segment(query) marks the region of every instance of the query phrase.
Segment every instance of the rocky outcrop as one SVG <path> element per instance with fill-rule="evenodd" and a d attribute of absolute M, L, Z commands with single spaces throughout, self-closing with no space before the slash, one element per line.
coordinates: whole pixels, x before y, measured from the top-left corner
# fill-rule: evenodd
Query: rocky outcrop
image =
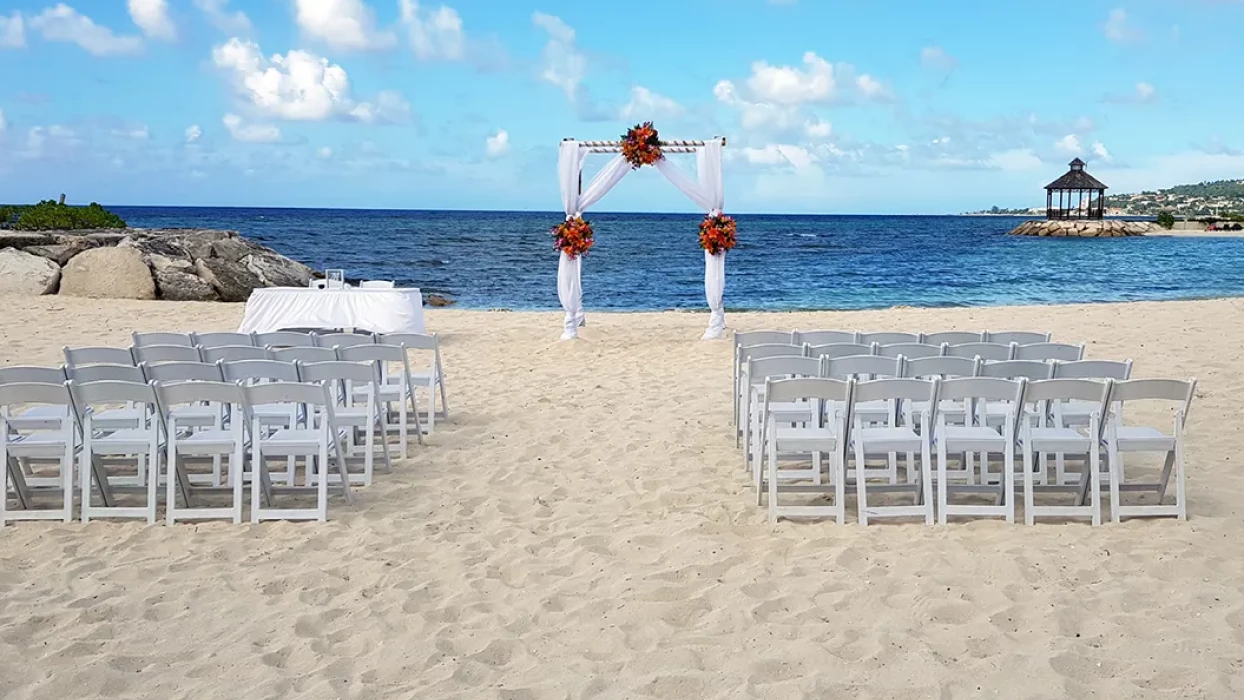
<path fill-rule="evenodd" d="M 0 230 L 0 249 L 8 248 L 0 268 L 0 294 L 34 294 L 55 293 L 59 282 L 61 293 L 80 296 L 149 299 L 156 298 L 180 301 L 245 301 L 256 288 L 280 286 L 305 287 L 317 275 L 312 269 L 232 231 L 209 229 L 124 229 L 104 230 L 29 232 Z"/>
<path fill-rule="evenodd" d="M 63 270 L 60 293 L 64 295 L 97 298 L 147 299 L 156 299 L 156 290 L 150 270 L 138 249 L 122 247 L 108 247 L 88 250 L 72 258 Z"/>
<path fill-rule="evenodd" d="M 1145 222 L 1110 220 L 1036 220 L 1026 222 L 1011 231 L 1009 235 L 1017 235 L 1051 237 L 1074 237 L 1089 238 L 1142 236 L 1158 230 L 1157 224 Z"/>
<path fill-rule="evenodd" d="M 13 248 L 0 249 L 0 294 L 31 295 L 55 294 L 61 275 L 60 267 L 49 259 Z"/>

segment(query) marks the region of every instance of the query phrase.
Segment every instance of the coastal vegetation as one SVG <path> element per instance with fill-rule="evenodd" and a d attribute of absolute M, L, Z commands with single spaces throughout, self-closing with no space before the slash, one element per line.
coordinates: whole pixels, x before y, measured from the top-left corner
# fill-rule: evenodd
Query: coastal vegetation
<path fill-rule="evenodd" d="M 1172 229 L 1175 223 L 1175 216 L 1170 212 L 1165 210 L 1158 213 L 1156 221 L 1158 225 L 1165 229 L 1169 230 Z"/>
<path fill-rule="evenodd" d="M 52 200 L 46 200 L 34 205 L 22 206 L 4 205 L 0 206 L 0 228 L 30 231 L 100 229 L 123 229 L 128 226 L 123 219 L 94 202 L 84 207 L 72 206 Z"/>

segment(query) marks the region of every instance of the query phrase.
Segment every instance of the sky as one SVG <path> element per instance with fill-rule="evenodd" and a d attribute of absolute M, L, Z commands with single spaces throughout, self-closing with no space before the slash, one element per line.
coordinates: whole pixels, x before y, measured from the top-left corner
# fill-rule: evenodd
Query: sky
<path fill-rule="evenodd" d="M 28 202 L 67 194 L 69 201 L 127 205 L 269 206 L 428 209 L 558 210 L 556 151 L 562 138 L 616 139 L 633 123 L 651 120 L 669 140 L 726 136 L 726 211 L 740 213 L 953 213 L 990 207 L 1041 205 L 1044 186 L 1078 156 L 1117 194 L 1205 180 L 1244 178 L 1244 43 L 1244 0 L 940 0 L 668 0 L 658 3 L 568 0 L 451 0 L 451 4 L 381 0 L 0 0 L 0 202 Z M 693 211 L 695 206 L 650 167 L 631 174 L 595 208 L 606 211 Z M 592 157 L 586 178 L 608 158 Z"/>

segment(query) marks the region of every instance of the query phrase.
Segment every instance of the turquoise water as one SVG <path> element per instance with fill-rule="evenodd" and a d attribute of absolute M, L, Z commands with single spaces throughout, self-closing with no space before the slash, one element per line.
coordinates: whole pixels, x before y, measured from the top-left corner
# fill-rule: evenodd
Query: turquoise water
<path fill-rule="evenodd" d="M 739 215 L 739 246 L 728 255 L 726 308 L 760 310 L 883 308 L 898 305 L 925 307 L 1182 299 L 1244 295 L 1244 239 L 1131 238 L 1127 239 L 1054 239 L 1005 236 L 1021 219 L 1000 217 Z M 389 279 L 454 297 L 465 308 L 556 309 L 556 259 L 547 230 L 562 218 L 559 213 L 449 212 L 345 210 L 115 207 L 132 226 L 233 228 L 317 269 L 344 267 L 349 278 Z M 703 256 L 697 242 L 697 214 L 593 214 L 597 244 L 583 264 L 584 304 L 590 309 L 647 310 L 703 307 Z"/>

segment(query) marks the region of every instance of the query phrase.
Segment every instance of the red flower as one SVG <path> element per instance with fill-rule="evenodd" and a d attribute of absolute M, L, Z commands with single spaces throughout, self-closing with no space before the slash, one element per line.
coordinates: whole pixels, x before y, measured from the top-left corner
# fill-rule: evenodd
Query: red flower
<path fill-rule="evenodd" d="M 652 165 L 663 158 L 659 136 L 651 121 L 631 127 L 623 136 L 621 148 L 623 156 L 631 163 L 633 169 L 637 169 L 645 165 Z"/>
<path fill-rule="evenodd" d="M 555 240 L 555 248 L 573 258 L 586 254 L 594 244 L 594 234 L 591 224 L 579 216 L 566 221 L 551 229 L 551 234 Z"/>
<path fill-rule="evenodd" d="M 721 214 L 706 216 L 699 226 L 701 246 L 712 255 L 716 255 L 732 249 L 737 244 L 737 229 L 735 221 L 730 217 Z"/>

